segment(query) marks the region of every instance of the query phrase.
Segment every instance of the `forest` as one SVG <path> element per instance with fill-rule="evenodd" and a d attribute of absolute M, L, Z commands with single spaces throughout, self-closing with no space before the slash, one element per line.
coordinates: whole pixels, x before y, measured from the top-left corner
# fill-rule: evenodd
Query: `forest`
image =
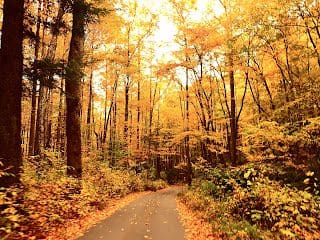
<path fill-rule="evenodd" d="M 169 239 L 179 240 L 228 239 L 320 239 L 320 5 L 317 0 L 54 0 L 0 0 L 0 239 L 110 239 L 114 240 Z M 108 222 L 117 222 L 116 215 L 127 221 L 125 210 L 139 216 L 138 203 L 144 205 L 151 223 L 140 233 L 140 223 L 134 222 L 125 227 Z M 120 234 L 107 237 L 114 229 L 99 235 L 94 235 L 100 222 L 107 221 L 105 227 L 116 225 Z M 152 215 L 166 216 L 168 209 L 168 218 L 152 225 Z M 156 228 L 160 231 L 177 234 L 160 238 Z M 124 235 L 126 231 L 135 231 L 140 236 Z"/>

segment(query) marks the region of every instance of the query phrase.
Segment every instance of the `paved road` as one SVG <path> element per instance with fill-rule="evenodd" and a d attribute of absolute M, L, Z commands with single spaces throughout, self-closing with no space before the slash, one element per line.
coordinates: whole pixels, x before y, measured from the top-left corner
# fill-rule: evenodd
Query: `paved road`
<path fill-rule="evenodd" d="M 149 194 L 136 200 L 120 210 L 116 212 L 110 217 L 89 230 L 86 234 L 77 240 L 144 240 L 148 239 L 157 240 L 184 240 L 184 229 L 179 220 L 176 208 L 176 203 L 175 199 L 177 194 L 181 189 L 180 187 L 172 187 L 165 190 Z"/>

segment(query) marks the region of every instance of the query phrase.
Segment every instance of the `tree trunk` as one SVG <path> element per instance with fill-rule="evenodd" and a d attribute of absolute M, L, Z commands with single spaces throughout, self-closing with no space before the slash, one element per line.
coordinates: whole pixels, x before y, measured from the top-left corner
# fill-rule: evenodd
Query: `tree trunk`
<path fill-rule="evenodd" d="M 37 82 L 34 78 L 32 86 L 31 109 L 30 126 L 29 140 L 28 147 L 28 155 L 30 156 L 34 155 L 35 134 L 36 115 L 36 111 L 37 99 L 36 94 Z"/>
<path fill-rule="evenodd" d="M 23 43 L 23 26 L 24 4 L 24 0 L 4 0 L 3 11 L 3 20 L 1 41 L 0 62 L 0 135 L 0 160 L 4 165 L 0 167 L 13 175 L 2 176 L 0 185 L 4 187 L 19 183 L 20 168 L 22 164 L 21 147 L 21 106 L 22 86 L 23 64 L 22 41 Z"/>
<path fill-rule="evenodd" d="M 91 116 L 92 112 L 93 98 L 93 91 L 92 87 L 93 75 L 93 70 L 91 67 L 91 70 L 89 82 L 89 96 L 87 112 L 87 120 L 86 122 L 87 126 L 87 130 L 86 137 L 88 151 L 91 147 Z"/>
<path fill-rule="evenodd" d="M 125 88 L 125 104 L 124 121 L 124 143 L 127 148 L 128 142 L 128 128 L 129 112 L 129 80 L 129 76 L 127 76 L 127 82 Z"/>
<path fill-rule="evenodd" d="M 47 103 L 48 101 L 46 115 L 47 122 L 46 120 L 45 137 L 45 149 L 51 149 L 52 147 L 52 123 L 53 105 L 53 91 L 52 89 L 48 89 L 48 94 Z"/>
<path fill-rule="evenodd" d="M 75 0 L 73 4 L 73 18 L 72 35 L 70 45 L 66 78 L 66 103 L 67 107 L 66 124 L 67 146 L 67 165 L 68 167 L 67 172 L 69 176 L 81 178 L 82 174 L 81 147 L 81 121 L 80 117 L 81 109 L 81 83 L 83 62 L 85 33 L 84 29 L 85 23 L 85 11 L 84 7 L 85 5 L 84 0 Z"/>
<path fill-rule="evenodd" d="M 161 175 L 161 156 L 159 151 L 160 143 L 160 132 L 159 134 L 160 126 L 160 109 L 158 105 L 158 115 L 156 131 L 157 140 L 155 152 L 156 152 L 156 175 L 157 179 L 160 179 Z"/>
<path fill-rule="evenodd" d="M 137 100 L 138 104 L 137 109 L 137 130 L 136 128 L 137 136 L 137 145 L 136 145 L 138 152 L 140 149 L 140 126 L 141 110 L 140 102 L 141 94 L 141 89 L 140 78 L 138 81 L 138 87 Z"/>
<path fill-rule="evenodd" d="M 30 156 L 34 155 L 35 141 L 36 120 L 37 96 L 36 98 L 37 80 L 33 78 L 32 93 L 31 108 L 30 129 L 29 147 L 28 154 Z M 36 33 L 35 52 L 35 61 L 39 60 L 40 40 L 41 17 L 41 1 L 39 1 L 38 6 L 38 12 L 36 28 Z"/>
<path fill-rule="evenodd" d="M 40 88 L 39 91 L 38 102 L 36 122 L 35 133 L 35 138 L 34 155 L 39 155 L 43 150 L 45 146 L 45 135 L 46 125 L 45 127 L 46 121 L 45 117 L 46 113 L 47 105 L 48 104 L 46 100 L 48 91 L 48 81 L 45 76 L 44 78 L 39 79 Z M 43 13 L 43 11 L 47 11 L 48 1 L 49 0 L 43 0 L 38 3 L 41 5 L 39 11 L 40 9 L 41 12 L 40 17 L 40 21 L 42 21 L 47 22 L 48 18 L 47 12 Z M 45 43 L 44 39 L 47 28 L 43 23 L 42 32 L 41 55 L 39 52 L 38 60 L 40 60 L 40 58 L 45 56 Z M 40 39 L 39 37 L 38 42 L 39 46 L 38 46 L 40 49 Z M 46 19 L 43 19 L 43 16 L 46 16 Z M 44 9 L 41 11 L 41 8 Z"/>
<path fill-rule="evenodd" d="M 116 137 L 117 131 L 117 96 L 115 91 L 114 94 L 114 104 L 112 110 L 113 108 L 113 112 L 112 131 L 112 139 L 111 143 L 112 147 L 111 146 L 112 155 L 111 162 L 112 166 L 115 165 L 116 157 L 116 145 L 117 135 Z"/>
<path fill-rule="evenodd" d="M 52 130 L 53 96 L 52 85 L 53 79 L 53 75 L 47 77 L 47 83 L 45 87 L 47 93 L 45 101 L 50 104 L 46 104 L 46 108 L 44 111 L 43 115 L 47 117 L 43 120 L 43 124 L 45 129 L 45 139 L 44 137 L 45 144 L 45 148 L 48 149 L 52 147 Z M 65 11 L 66 0 L 59 0 L 58 2 L 59 6 L 58 11 L 53 24 L 51 28 L 52 36 L 48 46 L 45 58 L 54 64 L 58 40 L 62 23 L 63 18 Z M 58 123 L 59 127 L 61 128 L 61 123 Z M 60 97 L 59 104 L 59 108 L 61 99 Z M 51 86 L 49 90 L 48 86 Z M 59 132 L 59 137 L 61 136 Z M 45 105 L 43 102 L 42 105 Z M 59 114 L 61 113 L 59 110 Z M 60 94 L 61 96 L 61 91 Z"/>
<path fill-rule="evenodd" d="M 63 102 L 64 93 L 63 95 L 64 87 L 64 81 L 65 80 L 61 79 L 60 88 L 59 102 L 58 113 L 58 117 L 56 133 L 56 150 L 60 152 L 62 150 L 61 145 L 62 147 L 62 127 L 64 119 Z"/>
<path fill-rule="evenodd" d="M 34 149 L 34 153 L 35 155 L 39 155 L 43 149 L 44 135 L 44 109 L 43 111 L 44 106 L 45 90 L 40 81 L 40 87 L 38 99 L 37 116 L 36 128 L 35 132 L 36 132 Z"/>
<path fill-rule="evenodd" d="M 186 153 L 187 171 L 187 182 L 189 186 L 191 186 L 192 180 L 192 167 L 190 153 L 189 137 L 189 133 L 187 133 L 186 137 L 185 138 L 185 149 Z M 186 69 L 186 131 L 188 132 L 189 130 L 189 121 L 190 123 L 189 117 L 189 97 L 190 99 L 189 92 L 189 78 L 188 69 Z"/>
<path fill-rule="evenodd" d="M 230 114 L 230 131 L 231 129 L 230 136 L 230 152 L 231 162 L 234 164 L 238 163 L 237 162 L 237 152 L 236 148 L 237 136 L 237 126 L 236 111 L 235 92 L 235 87 L 234 72 L 233 68 L 234 66 L 232 52 L 229 57 L 229 64 L 230 69 L 229 73 L 230 87 L 231 105 Z"/>
<path fill-rule="evenodd" d="M 138 77 L 138 81 L 137 86 L 138 84 L 137 95 L 137 124 L 136 135 L 137 133 L 136 139 L 137 141 L 136 146 L 137 150 L 139 153 L 140 155 L 140 127 L 141 109 L 141 102 L 140 104 L 141 96 L 141 56 L 140 51 L 139 49 L 138 62 L 138 70 L 139 72 Z"/>
<path fill-rule="evenodd" d="M 103 147 L 104 147 L 106 143 L 107 133 L 108 122 L 107 121 L 107 111 L 108 95 L 108 87 L 106 84 L 105 91 L 104 108 L 104 126 L 103 137 L 102 144 L 103 142 Z M 106 74 L 108 70 L 106 63 Z M 109 112 L 110 114 L 110 109 Z"/>
<path fill-rule="evenodd" d="M 67 0 L 59 0 L 59 7 L 58 12 L 55 18 L 55 20 L 51 28 L 52 30 L 52 36 L 47 50 L 46 57 L 48 59 L 52 61 L 54 60 L 56 52 L 58 40 L 58 37 L 60 33 L 60 29 L 62 25 L 63 15 L 64 17 L 65 11 L 65 7 Z"/>

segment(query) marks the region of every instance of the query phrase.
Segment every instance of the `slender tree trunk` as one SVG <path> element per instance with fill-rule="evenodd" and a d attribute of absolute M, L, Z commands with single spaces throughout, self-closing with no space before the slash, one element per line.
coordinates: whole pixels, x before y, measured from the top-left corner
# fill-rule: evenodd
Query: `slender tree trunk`
<path fill-rule="evenodd" d="M 58 42 L 58 38 L 59 36 L 63 18 L 65 11 L 66 0 L 58 0 L 59 7 L 58 12 L 54 20 L 54 22 L 51 28 L 52 32 L 51 39 L 48 46 L 45 58 L 53 63 L 55 60 L 56 51 Z M 48 94 L 46 96 L 48 104 L 46 104 L 47 109 L 45 110 L 46 118 L 43 122 L 45 129 L 46 134 L 45 135 L 45 143 L 46 141 L 45 147 L 46 149 L 51 148 L 52 140 L 52 129 L 53 97 L 53 93 L 52 89 L 48 89 L 48 85 L 52 85 L 53 77 L 52 75 L 47 77 L 47 83 L 45 87 Z M 61 117 L 61 110 L 63 102 L 62 101 L 63 93 L 64 92 L 60 91 L 59 110 L 59 117 Z M 62 119 L 58 119 L 59 135 L 59 139 L 61 136 L 61 125 Z M 61 87 L 63 87 L 63 80 L 61 80 Z M 61 139 L 57 140 L 57 141 L 61 142 Z M 44 105 L 46 103 L 41 103 Z"/>
<path fill-rule="evenodd" d="M 36 119 L 37 99 L 36 95 L 37 91 L 37 80 L 33 78 L 32 93 L 31 108 L 30 129 L 29 147 L 28 154 L 30 156 L 34 155 L 35 141 Z M 41 5 L 42 1 L 38 1 L 38 12 L 36 28 L 36 32 L 35 53 L 35 61 L 39 60 L 40 40 L 41 17 Z"/>
<path fill-rule="evenodd" d="M 91 71 L 89 81 L 89 96 L 87 112 L 87 122 L 86 120 L 87 128 L 86 138 L 88 150 L 91 148 L 91 116 L 92 112 L 93 98 L 93 91 L 92 87 L 93 75 L 93 70 L 91 67 Z"/>
<path fill-rule="evenodd" d="M 139 77 L 138 83 L 138 87 L 137 100 L 138 104 L 137 109 L 137 130 L 136 128 L 137 132 L 137 145 L 136 145 L 138 152 L 140 149 L 140 126 L 141 110 L 140 101 L 141 95 L 140 97 L 141 93 L 141 88 L 140 79 Z"/>
<path fill-rule="evenodd" d="M 3 20 L 1 41 L 0 62 L 0 136 L 0 160 L 2 163 L 1 169 L 6 171 L 12 175 L 1 176 L 0 186 L 6 187 L 20 182 L 19 177 L 22 163 L 21 140 L 21 103 L 22 89 L 23 59 L 22 47 L 23 39 L 23 26 L 24 4 L 24 0 L 5 0 L 3 7 Z"/>
<path fill-rule="evenodd" d="M 160 175 L 161 171 L 161 156 L 159 151 L 160 143 L 160 136 L 159 132 L 160 128 L 160 109 L 158 104 L 158 117 L 156 131 L 157 131 L 156 136 L 157 134 L 156 153 L 156 165 L 157 179 L 160 179 L 161 173 Z"/>
<path fill-rule="evenodd" d="M 127 76 L 127 82 L 125 88 L 125 104 L 124 121 L 124 142 L 127 147 L 128 144 L 128 128 L 129 112 L 129 80 L 129 76 Z"/>
<path fill-rule="evenodd" d="M 58 12 L 55 18 L 55 20 L 52 26 L 52 35 L 48 48 L 46 56 L 46 58 L 50 60 L 54 60 L 57 47 L 58 39 L 59 33 L 60 35 L 60 30 L 62 23 L 63 17 L 65 13 L 65 7 L 67 0 L 58 0 L 59 2 L 59 7 Z"/>
<path fill-rule="evenodd" d="M 43 150 L 45 146 L 45 137 L 46 121 L 45 116 L 48 103 L 46 100 L 48 91 L 48 78 L 47 80 L 46 77 L 39 79 L 39 87 L 40 85 L 38 100 L 37 115 L 36 120 L 35 135 L 35 140 L 34 153 L 35 155 L 39 155 Z M 45 43 L 44 39 L 46 30 L 46 28 L 43 24 L 42 29 L 42 37 L 41 50 L 41 54 L 39 54 L 38 60 L 40 60 L 40 58 L 45 56 Z M 41 4 L 43 10 L 41 11 L 46 11 L 48 3 L 48 0 L 41 0 L 39 4 Z M 42 12 L 40 16 L 41 16 L 41 21 L 47 21 L 48 17 L 46 12 Z M 39 48 L 40 46 L 40 37 L 39 39 Z M 46 19 L 44 19 L 44 15 L 46 15 Z"/>
<path fill-rule="evenodd" d="M 64 94 L 63 95 L 64 87 L 64 81 L 65 80 L 61 79 L 60 88 L 59 102 L 58 113 L 58 117 L 56 133 L 56 149 L 57 151 L 61 151 L 62 137 L 62 127 L 64 120 L 63 102 Z"/>
<path fill-rule="evenodd" d="M 40 80 L 40 87 L 38 100 L 37 119 L 35 130 L 36 134 L 35 138 L 35 142 L 34 153 L 38 156 L 45 148 L 49 148 L 51 144 L 51 139 L 52 134 L 51 130 L 52 126 L 52 118 L 50 109 L 53 103 L 51 100 L 50 91 L 49 87 L 51 84 L 53 76 L 45 76 L 45 78 Z M 66 0 L 61 0 L 59 3 L 59 7 L 58 12 L 53 25 L 52 26 L 52 36 L 48 46 L 47 52 L 45 54 L 45 45 L 43 40 L 42 47 L 42 57 L 44 57 L 51 62 L 54 62 L 55 55 L 57 46 L 57 42 L 60 31 L 61 22 L 64 14 L 64 7 L 66 3 Z M 45 27 L 43 27 L 43 32 L 42 34 L 44 39 L 45 31 Z M 44 0 L 44 8 L 49 3 Z"/>
<path fill-rule="evenodd" d="M 46 114 L 47 123 L 46 126 L 45 141 L 46 139 L 45 145 L 45 149 L 51 149 L 52 147 L 52 123 L 53 105 L 53 91 L 52 89 L 48 89 L 48 96 L 47 100 L 48 102 Z"/>
<path fill-rule="evenodd" d="M 106 86 L 105 91 L 104 107 L 104 126 L 103 137 L 103 141 L 102 141 L 105 146 L 107 135 L 107 111 L 108 95 L 108 86 Z M 106 71 L 107 73 L 107 68 Z"/>
<path fill-rule="evenodd" d="M 140 51 L 139 49 L 138 62 L 138 69 L 139 73 L 138 76 L 138 81 L 137 98 L 137 127 L 136 131 L 137 135 L 136 140 L 137 140 L 136 147 L 139 152 L 140 148 L 140 127 L 141 109 L 140 101 L 141 97 L 141 56 Z"/>
<path fill-rule="evenodd" d="M 130 65 L 130 35 L 131 31 L 130 27 L 128 31 L 127 42 L 127 66 L 126 66 L 127 68 L 125 88 L 125 102 L 124 121 L 124 139 L 125 147 L 127 150 L 128 146 L 128 129 L 129 111 L 129 99 L 130 81 L 130 75 L 129 71 Z"/>
<path fill-rule="evenodd" d="M 117 96 L 118 95 L 114 94 L 114 98 L 113 115 L 113 125 L 112 130 L 113 128 L 112 136 L 113 134 L 112 145 L 112 159 L 111 161 L 112 165 L 115 165 L 116 157 L 116 149 L 117 131 Z"/>
<path fill-rule="evenodd" d="M 152 98 L 152 83 L 151 78 L 150 76 L 150 80 L 149 95 L 149 123 L 148 128 L 149 132 L 148 143 L 148 155 L 150 162 L 151 160 L 151 146 L 152 130 L 152 121 L 153 115 Z"/>
<path fill-rule="evenodd" d="M 189 134 L 188 132 L 185 138 L 185 148 L 186 154 L 187 172 L 187 182 L 189 186 L 191 186 L 192 180 L 192 167 L 190 153 Z M 188 116 L 190 115 L 189 110 L 189 102 L 190 98 L 189 93 L 189 76 L 188 69 L 186 69 L 186 131 L 189 132 L 190 117 Z"/>
<path fill-rule="evenodd" d="M 43 102 L 45 102 L 44 99 L 45 95 L 45 91 L 44 87 L 41 87 L 42 83 L 40 83 L 40 87 L 38 99 L 37 115 L 36 130 L 35 142 L 34 149 L 34 153 L 35 155 L 39 155 L 43 149 L 43 143 L 44 135 L 43 137 L 44 127 L 44 115 L 43 117 L 44 112 L 43 108 L 44 108 Z"/>
<path fill-rule="evenodd" d="M 35 134 L 36 115 L 37 96 L 36 95 L 37 82 L 34 78 L 32 86 L 31 109 L 30 126 L 29 140 L 28 147 L 28 155 L 30 156 L 34 155 Z"/>
<path fill-rule="evenodd" d="M 233 69 L 234 65 L 232 52 L 229 57 L 229 64 L 230 69 L 229 73 L 230 87 L 231 104 L 230 115 L 230 131 L 231 129 L 230 136 L 230 152 L 231 162 L 234 164 L 238 163 L 237 162 L 237 152 L 236 148 L 237 136 L 237 126 L 236 111 L 235 92 L 235 86 L 234 71 Z"/>
<path fill-rule="evenodd" d="M 85 11 L 84 7 L 85 5 L 84 0 L 75 0 L 73 4 L 73 18 L 72 35 L 71 39 L 66 77 L 66 102 L 67 108 L 66 123 L 67 145 L 67 164 L 68 168 L 67 172 L 69 176 L 81 178 L 82 174 L 81 147 L 81 118 L 80 114 L 81 112 L 81 85 L 83 61 L 84 49 L 85 33 L 84 29 L 85 23 Z"/>
<path fill-rule="evenodd" d="M 132 133 L 133 129 L 133 118 L 132 109 L 130 109 L 129 113 L 130 123 L 128 131 L 129 129 L 129 145 L 128 145 L 131 150 L 132 148 L 132 139 L 133 131 Z M 131 152 L 129 152 L 129 153 L 131 157 Z M 132 99 L 132 96 L 131 97 Z"/>

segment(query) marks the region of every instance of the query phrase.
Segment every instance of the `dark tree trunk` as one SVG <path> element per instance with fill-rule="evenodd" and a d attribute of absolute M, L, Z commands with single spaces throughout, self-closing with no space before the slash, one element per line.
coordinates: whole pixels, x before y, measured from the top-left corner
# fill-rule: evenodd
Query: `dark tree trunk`
<path fill-rule="evenodd" d="M 36 115 L 36 111 L 37 99 L 36 95 L 37 81 L 35 80 L 33 80 L 32 90 L 31 105 L 31 111 L 30 126 L 30 130 L 28 148 L 28 155 L 30 156 L 34 155 L 35 134 Z"/>
<path fill-rule="evenodd" d="M 160 132 L 159 134 L 160 126 L 160 109 L 158 105 L 158 115 L 156 131 L 157 138 L 156 149 L 155 148 L 156 156 L 156 175 L 157 179 L 160 179 L 161 175 L 161 156 L 159 151 L 160 143 Z"/>
<path fill-rule="evenodd" d="M 118 75 L 114 83 L 112 97 L 112 101 L 110 106 L 110 110 L 112 113 L 112 120 L 110 120 L 110 140 L 109 144 L 111 160 L 111 166 L 114 166 L 115 164 L 115 145 L 116 139 L 117 121 L 117 93 Z"/>
<path fill-rule="evenodd" d="M 45 83 L 40 87 L 44 89 L 45 94 L 41 100 L 45 102 L 39 103 L 44 106 L 41 114 L 43 118 L 40 121 L 40 123 L 43 127 L 44 134 L 43 135 L 43 144 L 45 149 L 51 148 L 52 140 L 52 107 L 53 109 L 52 89 L 53 75 L 49 74 L 51 75 L 45 77 Z M 51 27 L 52 34 L 51 39 L 49 43 L 45 57 L 46 60 L 53 63 L 55 62 L 55 58 L 58 40 L 59 35 L 62 24 L 63 17 L 65 13 L 66 0 L 59 0 L 59 5 L 58 12 Z"/>
<path fill-rule="evenodd" d="M 45 118 L 47 119 L 45 131 L 45 149 L 51 149 L 52 147 L 52 123 L 53 105 L 53 91 L 52 89 L 48 89 L 48 97 L 47 101 L 48 103 L 47 107 L 46 116 Z"/>
<path fill-rule="evenodd" d="M 46 57 L 48 59 L 52 61 L 54 60 L 56 52 L 58 40 L 58 37 L 60 33 L 60 29 L 63 24 L 62 23 L 63 17 L 65 13 L 65 6 L 67 2 L 67 0 L 59 0 L 59 7 L 58 12 L 56 16 L 53 24 L 51 29 L 52 31 L 52 36 L 47 50 Z"/>
<path fill-rule="evenodd" d="M 141 112 L 140 101 L 141 95 L 140 97 L 141 93 L 140 87 L 141 89 L 140 82 L 140 78 L 138 81 L 138 92 L 137 99 L 138 103 L 137 112 L 137 150 L 140 150 L 140 124 Z"/>
<path fill-rule="evenodd" d="M 230 131 L 231 129 L 230 136 L 230 152 L 231 162 L 234 164 L 238 163 L 237 162 L 237 152 L 236 148 L 237 136 L 237 126 L 236 111 L 235 92 L 235 87 L 234 72 L 233 68 L 234 66 L 232 52 L 229 58 L 230 69 L 229 73 L 230 87 L 231 105 L 230 116 Z"/>
<path fill-rule="evenodd" d="M 91 116 L 92 112 L 93 98 L 92 79 L 93 81 L 93 70 L 91 67 L 91 71 L 89 81 L 89 96 L 87 112 L 87 122 L 86 120 L 87 128 L 86 138 L 88 150 L 91 148 Z"/>
<path fill-rule="evenodd" d="M 66 77 L 66 103 L 67 107 L 66 122 L 67 148 L 67 164 L 68 168 L 67 172 L 69 176 L 81 178 L 82 174 L 81 147 L 81 121 L 80 117 L 81 109 L 81 85 L 84 49 L 85 31 L 84 32 L 85 18 L 85 11 L 84 7 L 85 5 L 84 0 L 75 0 L 73 6 L 73 19 L 72 36 L 70 44 L 68 63 Z"/>
<path fill-rule="evenodd" d="M 60 152 L 62 149 L 62 127 L 64 119 L 63 103 L 64 93 L 63 95 L 64 87 L 64 81 L 65 80 L 61 79 L 60 88 L 59 101 L 58 114 L 58 118 L 56 132 L 56 150 Z"/>
<path fill-rule="evenodd" d="M 23 43 L 23 26 L 24 4 L 24 0 L 4 0 L 3 17 L 3 21 L 1 41 L 0 60 L 0 133 L 0 161 L 4 164 L 1 168 L 14 175 L 3 176 L 0 182 L 0 186 L 8 186 L 19 183 L 19 175 L 22 162 L 21 149 L 21 104 L 22 86 L 23 64 L 22 41 Z"/>
<path fill-rule="evenodd" d="M 129 88 L 130 90 L 129 84 L 130 78 L 131 77 L 127 76 L 127 82 L 125 88 L 125 104 L 124 121 L 124 142 L 127 148 L 128 142 L 128 130 L 129 112 Z"/>
<path fill-rule="evenodd" d="M 141 61 L 140 51 L 139 50 L 138 66 L 139 72 L 138 79 L 137 100 L 137 125 L 136 134 L 137 134 L 136 138 L 137 142 L 136 145 L 138 152 L 140 149 L 140 127 L 141 109 L 141 102 L 140 104 L 141 96 Z"/>
<path fill-rule="evenodd" d="M 117 131 L 117 96 L 115 92 L 114 94 L 114 103 L 113 110 L 112 133 L 111 149 L 112 153 L 111 164 L 112 166 L 115 165 L 116 157 L 116 145 L 117 135 L 116 137 Z"/>
<path fill-rule="evenodd" d="M 37 91 L 36 92 L 37 86 L 37 80 L 33 78 L 32 93 L 31 108 L 30 129 L 29 147 L 28 154 L 30 156 L 34 155 L 35 145 L 36 123 L 37 99 L 36 95 Z M 38 4 L 38 12 L 36 28 L 36 33 L 35 52 L 35 60 L 39 60 L 40 40 L 41 17 L 41 1 L 39 1 Z"/>
<path fill-rule="evenodd" d="M 40 81 L 40 87 L 38 99 L 37 116 L 36 128 L 35 132 L 36 132 L 34 148 L 34 153 L 35 155 L 39 155 L 43 149 L 44 135 L 44 104 L 42 104 L 46 101 L 44 100 L 45 96 L 45 90 Z"/>
<path fill-rule="evenodd" d="M 192 183 L 192 166 L 190 154 L 189 135 L 189 133 L 186 134 L 185 141 L 186 160 L 187 166 L 187 182 L 190 187 Z M 187 132 L 189 131 L 189 124 L 190 120 L 189 113 L 189 102 L 190 98 L 189 91 L 189 78 L 188 69 L 186 69 L 186 130 Z"/>
<path fill-rule="evenodd" d="M 37 114 L 36 121 L 35 134 L 34 155 L 39 155 L 43 150 L 45 146 L 45 140 L 46 120 L 45 118 L 47 106 L 47 101 L 46 101 L 48 90 L 48 83 L 47 79 L 42 77 L 39 81 L 40 85 L 38 101 Z M 47 12 L 43 13 L 43 11 L 47 11 L 48 7 L 48 0 L 40 0 L 39 3 L 39 17 L 38 21 L 41 23 L 42 21 L 46 22 L 48 19 Z M 38 60 L 45 55 L 45 43 L 44 39 L 47 28 L 43 23 L 42 30 L 42 43 L 40 40 L 40 35 L 37 40 L 37 42 L 39 50 L 41 44 L 41 53 L 38 53 Z M 46 15 L 46 18 L 42 17 Z M 41 12 L 41 7 L 43 9 Z"/>
<path fill-rule="evenodd" d="M 104 108 L 104 125 L 103 138 L 102 140 L 103 146 L 101 147 L 105 147 L 107 135 L 108 122 L 107 119 L 107 111 L 108 95 L 108 86 L 105 87 L 105 91 Z M 108 70 L 106 63 L 106 74 Z M 109 112 L 110 114 L 110 111 Z"/>

